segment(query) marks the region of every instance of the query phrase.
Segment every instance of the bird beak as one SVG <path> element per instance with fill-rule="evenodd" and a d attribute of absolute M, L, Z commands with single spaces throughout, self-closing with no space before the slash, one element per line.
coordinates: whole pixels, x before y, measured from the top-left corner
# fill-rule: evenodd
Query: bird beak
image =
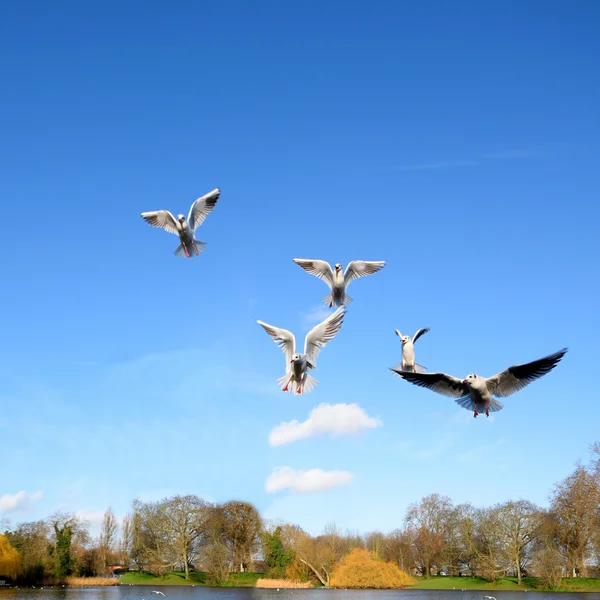
<path fill-rule="evenodd" d="M 293 358 L 290 362 L 291 363 L 293 363 L 294 362 Z"/>
<path fill-rule="evenodd" d="M 406 342 L 405 340 L 402 340 L 401 344 L 402 343 L 403 346 Z"/>
<path fill-rule="evenodd" d="M 464 378 L 463 383 L 468 383 L 468 381 L 469 380 L 465 379 Z"/>

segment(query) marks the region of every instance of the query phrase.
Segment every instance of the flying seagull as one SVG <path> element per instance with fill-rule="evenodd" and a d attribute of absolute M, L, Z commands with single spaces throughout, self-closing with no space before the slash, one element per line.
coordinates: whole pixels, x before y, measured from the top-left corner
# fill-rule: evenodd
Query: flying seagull
<path fill-rule="evenodd" d="M 152 226 L 164 229 L 168 232 L 179 236 L 181 242 L 174 252 L 176 256 L 191 258 L 193 251 L 197 255 L 205 249 L 206 243 L 195 238 L 195 232 L 215 206 L 220 196 L 220 189 L 216 188 L 210 192 L 199 198 L 191 205 L 187 219 L 183 214 L 179 214 L 176 219 L 170 211 L 166 210 L 151 211 L 141 213 L 142 218 Z"/>
<path fill-rule="evenodd" d="M 396 328 L 395 333 L 400 337 L 402 344 L 402 358 L 401 363 L 392 368 L 404 371 L 419 372 L 425 372 L 426 368 L 416 363 L 415 358 L 414 345 L 419 338 L 424 334 L 430 331 L 430 328 L 420 328 L 414 335 L 412 339 L 409 335 L 404 335 Z"/>
<path fill-rule="evenodd" d="M 290 331 L 270 325 L 259 320 L 256 321 L 278 345 L 284 353 L 286 358 L 286 375 L 278 379 L 277 382 L 284 392 L 288 391 L 299 394 L 310 393 L 319 382 L 307 373 L 308 371 L 316 368 L 316 358 L 323 347 L 334 338 L 341 328 L 346 308 L 342 306 L 323 321 L 311 329 L 306 336 L 305 341 L 304 353 L 297 353 L 295 337 Z"/>
<path fill-rule="evenodd" d="M 308 272 L 325 281 L 332 292 L 323 298 L 323 302 L 331 308 L 333 305 L 338 306 L 349 304 L 353 300 L 346 292 L 347 288 L 353 280 L 365 276 L 375 273 L 385 266 L 385 261 L 351 261 L 343 272 L 341 264 L 335 264 L 334 269 L 326 261 L 320 260 L 294 258 L 293 261 Z"/>
<path fill-rule="evenodd" d="M 476 374 L 469 374 L 464 380 L 442 373 L 429 373 L 405 372 L 394 368 L 390 369 L 400 377 L 416 385 L 427 388 L 438 393 L 455 398 L 459 405 L 468 410 L 473 410 L 475 418 L 483 411 L 488 417 L 490 411 L 495 412 L 503 409 L 503 404 L 496 400 L 491 396 L 506 397 L 522 389 L 535 380 L 550 372 L 558 363 L 567 352 L 567 347 L 559 351 L 538 360 L 525 364 L 512 366 L 505 370 L 489 378 L 485 378 Z"/>
<path fill-rule="evenodd" d="M 164 596 L 166 595 L 163 592 L 155 590 L 153 590 L 152 593 L 157 594 Z"/>

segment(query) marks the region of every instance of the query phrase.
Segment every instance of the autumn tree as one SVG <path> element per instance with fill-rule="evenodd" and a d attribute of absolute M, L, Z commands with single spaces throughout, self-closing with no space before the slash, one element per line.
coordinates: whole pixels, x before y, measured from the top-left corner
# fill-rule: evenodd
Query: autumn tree
<path fill-rule="evenodd" d="M 503 544 L 502 533 L 499 522 L 499 514 L 497 508 L 475 509 L 475 551 L 478 574 L 484 577 L 489 581 L 494 581 L 504 574 L 510 564 L 505 546 Z"/>
<path fill-rule="evenodd" d="M 356 548 L 343 558 L 333 571 L 331 577 L 331 587 L 366 589 L 370 588 L 381 589 L 396 589 L 405 587 L 413 582 L 410 576 L 400 570 L 398 566 L 393 563 L 381 560 L 374 553 L 364 549 Z"/>
<path fill-rule="evenodd" d="M 20 557 L 18 552 L 10 543 L 6 535 L 0 534 L 0 575 L 9 579 L 14 580 L 17 578 L 20 570 Z"/>
<path fill-rule="evenodd" d="M 27 584 L 37 584 L 43 580 L 45 573 L 49 566 L 49 559 L 48 550 L 51 544 L 49 524 L 43 520 L 29 522 L 22 522 L 12 531 L 6 534 L 12 546 L 18 550 L 21 560 L 21 569 L 20 580 Z"/>
<path fill-rule="evenodd" d="M 330 580 L 331 572 L 337 561 L 336 552 L 336 544 L 332 544 L 331 538 L 324 535 L 313 538 L 308 533 L 303 533 L 297 537 L 295 551 L 299 561 L 308 567 L 316 579 L 324 586 L 329 586 Z"/>

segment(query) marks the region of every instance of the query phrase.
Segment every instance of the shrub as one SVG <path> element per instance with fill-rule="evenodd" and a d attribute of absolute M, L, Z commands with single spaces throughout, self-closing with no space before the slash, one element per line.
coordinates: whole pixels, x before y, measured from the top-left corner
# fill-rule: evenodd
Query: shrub
<path fill-rule="evenodd" d="M 375 554 L 363 549 L 355 548 L 341 560 L 332 573 L 330 587 L 357 588 L 395 589 L 404 587 L 413 583 L 412 578 L 400 569 L 397 565 L 378 559 Z"/>

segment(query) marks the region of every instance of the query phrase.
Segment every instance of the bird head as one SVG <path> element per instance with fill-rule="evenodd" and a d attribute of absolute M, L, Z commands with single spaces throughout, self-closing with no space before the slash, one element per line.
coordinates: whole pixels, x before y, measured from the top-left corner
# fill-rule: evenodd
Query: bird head
<path fill-rule="evenodd" d="M 404 345 L 410 341 L 410 336 L 404 335 L 405 336 L 401 336 L 401 341 L 402 345 Z"/>
<path fill-rule="evenodd" d="M 336 265 L 335 263 L 335 271 L 338 272 L 341 270 L 341 264 L 337 263 Z"/>
<path fill-rule="evenodd" d="M 178 217 L 177 216 L 179 222 L 182 223 L 185 221 L 185 216 L 183 214 L 179 214 Z"/>
<path fill-rule="evenodd" d="M 290 362 L 292 363 L 296 362 L 300 360 L 300 355 L 296 353 L 297 354 L 293 354 Z"/>
<path fill-rule="evenodd" d="M 463 381 L 463 383 L 468 383 L 466 384 L 472 385 L 477 379 L 477 375 L 475 374 L 470 374 L 466 376 L 466 377 Z"/>

